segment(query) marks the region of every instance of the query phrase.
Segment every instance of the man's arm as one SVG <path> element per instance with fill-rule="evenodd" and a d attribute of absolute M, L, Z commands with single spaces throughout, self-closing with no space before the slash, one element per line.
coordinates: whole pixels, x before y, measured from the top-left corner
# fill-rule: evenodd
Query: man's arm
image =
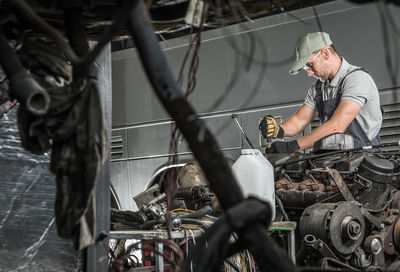
<path fill-rule="evenodd" d="M 303 131 L 310 122 L 316 117 L 317 113 L 316 111 L 312 109 L 308 106 L 304 104 L 298 110 L 295 114 L 288 119 L 286 120 L 282 123 L 280 125 L 283 129 L 285 133 L 284 134 L 285 137 L 292 137 Z"/>
<path fill-rule="evenodd" d="M 319 127 L 314 130 L 309 134 L 297 140 L 301 150 L 312 147 L 316 141 L 330 134 L 335 133 L 343 133 L 356 116 L 360 111 L 362 107 L 357 103 L 349 100 L 341 101 L 331 119 L 323 124 Z"/>

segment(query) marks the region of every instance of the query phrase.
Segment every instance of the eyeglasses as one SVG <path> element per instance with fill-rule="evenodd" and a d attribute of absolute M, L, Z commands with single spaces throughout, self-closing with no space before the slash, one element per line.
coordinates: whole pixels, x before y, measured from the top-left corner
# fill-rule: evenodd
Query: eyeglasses
<path fill-rule="evenodd" d="M 308 62 L 307 62 L 303 68 L 304 70 L 308 71 L 309 69 L 313 69 L 313 63 L 318 56 L 320 55 L 321 51 L 320 51 Z"/>

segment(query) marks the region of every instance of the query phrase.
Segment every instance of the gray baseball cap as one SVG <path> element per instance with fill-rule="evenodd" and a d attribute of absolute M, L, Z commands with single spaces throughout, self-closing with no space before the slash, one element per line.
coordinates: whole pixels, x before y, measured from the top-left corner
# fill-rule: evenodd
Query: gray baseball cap
<path fill-rule="evenodd" d="M 328 33 L 322 32 L 315 32 L 313 33 L 309 33 L 301 38 L 298 42 L 296 46 L 296 60 L 289 71 L 290 74 L 294 75 L 298 73 L 305 65 L 312 54 L 312 53 L 328 46 L 332 44 L 331 40 Z"/>

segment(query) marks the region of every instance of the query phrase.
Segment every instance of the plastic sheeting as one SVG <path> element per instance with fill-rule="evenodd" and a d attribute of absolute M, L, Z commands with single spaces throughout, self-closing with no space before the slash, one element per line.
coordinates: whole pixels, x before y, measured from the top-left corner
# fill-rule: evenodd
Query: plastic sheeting
<path fill-rule="evenodd" d="M 72 242 L 58 237 L 55 225 L 54 209 L 56 190 L 55 177 L 49 171 L 50 154 L 36 155 L 24 150 L 20 143 L 16 117 L 17 105 L 6 114 L 1 117 L 0 122 L 0 239 L 0 271 L 69 271 L 80 270 L 78 254 L 74 249 Z"/>

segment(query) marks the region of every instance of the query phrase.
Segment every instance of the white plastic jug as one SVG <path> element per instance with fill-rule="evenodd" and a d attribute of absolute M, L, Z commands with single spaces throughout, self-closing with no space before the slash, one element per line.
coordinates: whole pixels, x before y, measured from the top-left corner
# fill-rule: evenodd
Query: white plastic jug
<path fill-rule="evenodd" d="M 258 149 L 241 149 L 241 155 L 235 162 L 232 167 L 233 172 L 245 197 L 252 196 L 267 202 L 271 205 L 272 215 L 271 221 L 275 218 L 275 198 L 274 175 L 273 167 L 271 164 Z"/>

